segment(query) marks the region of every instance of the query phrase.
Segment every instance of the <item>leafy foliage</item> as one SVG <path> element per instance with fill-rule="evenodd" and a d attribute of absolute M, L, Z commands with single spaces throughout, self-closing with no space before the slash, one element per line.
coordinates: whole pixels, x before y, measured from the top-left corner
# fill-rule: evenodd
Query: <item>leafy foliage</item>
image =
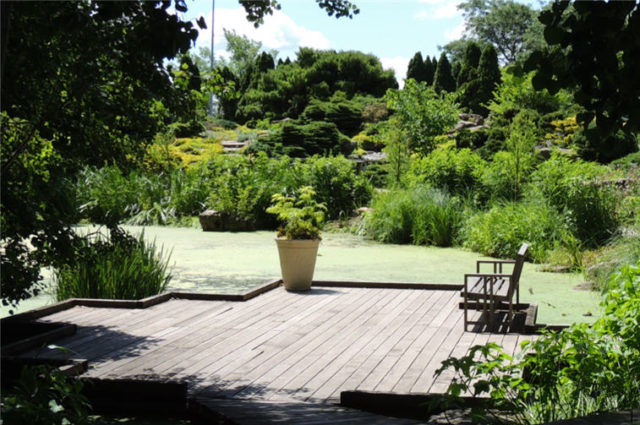
<path fill-rule="evenodd" d="M 465 357 L 446 359 L 436 374 L 440 374 L 451 368 L 458 374 L 448 389 L 448 394 L 455 398 L 467 391 L 474 396 L 489 395 L 491 407 L 499 409 L 503 415 L 497 419 L 507 419 L 512 423 L 546 423 L 590 414 L 594 412 L 613 411 L 635 408 L 640 404 L 640 385 L 635 377 L 640 376 L 640 336 L 637 324 L 640 319 L 640 266 L 624 266 L 609 282 L 609 287 L 602 304 L 606 313 L 590 327 L 585 324 L 575 324 L 560 332 L 547 332 L 534 341 L 525 341 L 522 346 L 524 350 L 519 356 L 514 358 L 508 355 L 495 343 L 473 347 Z M 478 420 L 486 422 L 494 411 L 486 406 L 473 411 Z"/>
<path fill-rule="evenodd" d="M 618 196 L 612 188 L 599 185 L 595 179 L 608 171 L 605 167 L 595 164 L 582 161 L 572 161 L 565 157 L 554 155 L 550 160 L 541 164 L 531 176 L 531 185 L 527 191 L 542 194 L 554 206 L 565 213 L 570 223 L 575 236 L 587 246 L 594 247 L 607 241 L 613 237 L 617 231 L 620 224 L 620 220 L 617 213 Z"/>
<path fill-rule="evenodd" d="M 305 157 L 317 154 L 326 155 L 349 154 L 353 148 L 348 138 L 339 131 L 334 123 L 321 121 L 312 121 L 307 124 L 301 124 L 297 122 L 285 122 L 280 129 L 275 130 L 268 136 L 253 144 L 247 150 L 248 154 L 263 151 L 272 156 L 286 155 L 292 157 Z"/>
<path fill-rule="evenodd" d="M 279 228 L 278 237 L 289 240 L 304 239 L 319 239 L 321 226 L 324 220 L 324 214 L 326 207 L 321 203 L 317 203 L 314 198 L 315 192 L 311 186 L 304 186 L 299 188 L 295 196 L 286 196 L 282 194 L 274 194 L 272 199 L 273 205 L 266 209 L 268 213 L 276 215 L 281 222 L 283 222 L 283 227 Z"/>
<path fill-rule="evenodd" d="M 470 196 L 479 189 L 481 172 L 488 164 L 477 154 L 468 149 L 436 149 L 427 156 L 415 159 L 411 164 L 407 179 L 410 186 L 424 183 L 456 195 L 465 196 Z"/>
<path fill-rule="evenodd" d="M 459 4 L 458 8 L 462 10 L 465 18 L 466 29 L 469 34 L 485 42 L 491 43 L 498 50 L 502 64 L 509 64 L 514 62 L 541 45 L 542 31 L 542 26 L 537 20 L 537 12 L 527 5 L 510 0 L 466 0 Z"/>
<path fill-rule="evenodd" d="M 372 203 L 373 212 L 367 215 L 364 227 L 366 235 L 379 242 L 404 244 L 408 243 L 441 246 L 452 246 L 456 240 L 463 218 L 463 210 L 461 202 L 456 198 L 450 196 L 445 192 L 425 186 L 416 185 L 408 189 L 398 189 L 377 194 Z"/>
<path fill-rule="evenodd" d="M 607 138 L 621 131 L 632 137 L 640 130 L 640 83 L 637 77 L 640 70 L 637 58 L 640 54 L 638 33 L 640 26 L 640 9 L 637 1 L 623 2 L 564 2 L 556 2 L 548 9 L 541 13 L 540 20 L 544 25 L 544 38 L 549 45 L 531 55 L 524 66 L 527 71 L 537 71 L 533 83 L 536 89 L 546 88 L 553 94 L 561 88 L 571 87 L 574 91 L 575 101 L 585 109 L 578 117 L 586 136 L 596 144 L 598 139 Z M 591 126 L 595 118 L 595 126 Z"/>
<path fill-rule="evenodd" d="M 150 244 L 144 240 L 144 235 L 136 238 L 117 228 L 113 228 L 108 240 L 99 235 L 93 241 L 87 238 L 77 251 L 75 263 L 61 266 L 55 273 L 57 300 L 72 298 L 129 299 L 141 299 L 164 292 L 172 276 L 167 271 L 169 259 L 164 259 L 162 251 L 158 252 L 154 243 Z"/>
<path fill-rule="evenodd" d="M 2 3 L 1 71 L 2 75 L 2 222 L 3 238 L 2 263 L 2 296 L 5 304 L 29 297 L 31 288 L 38 283 L 40 266 L 59 265 L 72 260 L 74 239 L 69 225 L 76 221 L 75 206 L 66 180 L 85 165 L 101 165 L 106 161 L 127 166 L 143 155 L 147 144 L 170 116 L 188 121 L 187 112 L 193 112 L 190 86 L 176 86 L 164 66 L 165 61 L 187 52 L 198 33 L 195 23 L 181 21 L 168 9 L 172 2 L 82 2 L 63 3 Z M 184 1 L 176 0 L 177 10 L 186 10 Z M 204 27 L 204 20 L 198 20 L 198 27 Z"/>
<path fill-rule="evenodd" d="M 257 27 L 263 23 L 265 15 L 272 15 L 274 10 L 280 10 L 281 6 L 277 0 L 268 0 L 257 2 L 254 0 L 239 0 L 239 2 L 245 9 L 247 20 L 253 23 Z M 359 13 L 357 6 L 351 2 L 346 0 L 316 0 L 319 6 L 325 10 L 329 16 L 336 16 L 336 18 L 345 17 L 351 18 Z"/>
<path fill-rule="evenodd" d="M 5 112 L 0 118 L 0 133 L 3 153 L 0 158 L 2 173 L 1 185 L 0 222 L 2 230 L 2 250 L 0 250 L 1 278 L 0 292 L 4 305 L 15 306 L 16 302 L 38 294 L 40 289 L 36 284 L 40 278 L 40 266 L 69 260 L 73 253 L 69 224 L 77 219 L 76 207 L 69 181 L 64 175 L 63 160 L 51 141 L 43 138 L 35 127 L 25 120 L 8 117 Z"/>
<path fill-rule="evenodd" d="M 530 202 L 507 202 L 495 205 L 486 212 L 479 213 L 469 219 L 464 228 L 462 237 L 465 246 L 484 255 L 502 258 L 512 258 L 522 243 L 526 242 L 530 243 L 531 248 L 528 254 L 535 261 L 542 262 L 546 260 L 548 252 L 553 248 L 555 243 L 561 243 L 568 231 L 568 225 L 562 215 L 554 208 L 548 205 L 544 201 L 539 200 Z"/>
<path fill-rule="evenodd" d="M 24 367 L 14 388 L 3 388 L 1 404 L 2 408 L 3 422 L 7 424 L 27 424 L 40 425 L 63 424 L 75 424 L 79 425 L 88 424 L 88 414 L 89 404 L 85 396 L 81 393 L 83 385 L 81 381 L 67 376 L 58 369 L 43 365 Z"/>
<path fill-rule="evenodd" d="M 435 138 L 452 128 L 457 121 L 457 106 L 453 100 L 453 95 L 448 93 L 438 94 L 424 83 L 419 83 L 414 80 L 409 79 L 402 90 L 389 90 L 385 96 L 388 107 L 394 111 L 400 125 L 407 133 L 412 149 L 425 153 L 432 151 L 435 147 Z"/>

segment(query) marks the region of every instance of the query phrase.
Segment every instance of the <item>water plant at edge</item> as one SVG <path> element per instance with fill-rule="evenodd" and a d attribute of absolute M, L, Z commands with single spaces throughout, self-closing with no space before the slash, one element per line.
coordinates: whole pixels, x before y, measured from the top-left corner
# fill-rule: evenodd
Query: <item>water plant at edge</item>
<path fill-rule="evenodd" d="M 162 249 L 158 250 L 154 243 L 147 243 L 142 235 L 135 237 L 118 228 L 113 228 L 108 239 L 100 233 L 94 237 L 87 237 L 81 240 L 74 263 L 65 265 L 56 270 L 54 277 L 57 285 L 56 296 L 58 300 L 73 298 L 132 299 L 141 299 L 164 292 L 172 276 L 168 271 L 168 257 L 164 257 Z"/>

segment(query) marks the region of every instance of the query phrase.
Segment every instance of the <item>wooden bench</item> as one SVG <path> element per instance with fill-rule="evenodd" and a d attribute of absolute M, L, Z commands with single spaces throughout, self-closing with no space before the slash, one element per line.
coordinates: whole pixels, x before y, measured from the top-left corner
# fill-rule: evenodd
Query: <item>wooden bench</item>
<path fill-rule="evenodd" d="M 508 303 L 508 323 L 511 328 L 514 315 L 513 308 L 513 295 L 516 294 L 516 304 L 519 304 L 519 281 L 524 262 L 525 256 L 529 246 L 527 243 L 523 243 L 518 252 L 515 260 L 477 260 L 476 273 L 472 274 L 465 274 L 464 285 L 461 295 L 464 299 L 464 330 L 467 331 L 468 324 L 477 324 L 485 322 L 492 326 L 496 308 L 503 303 Z M 483 313 L 481 320 L 471 322 L 468 318 L 468 311 L 470 307 L 477 309 L 482 309 Z M 481 267 L 485 263 L 493 266 L 493 273 L 481 273 Z M 513 267 L 510 273 L 506 273 L 505 265 Z"/>

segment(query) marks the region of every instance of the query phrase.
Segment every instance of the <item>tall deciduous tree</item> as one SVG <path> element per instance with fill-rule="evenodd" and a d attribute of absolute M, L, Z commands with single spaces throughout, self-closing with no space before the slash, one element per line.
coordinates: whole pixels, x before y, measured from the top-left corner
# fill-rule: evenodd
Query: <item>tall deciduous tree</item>
<path fill-rule="evenodd" d="M 437 66 L 434 77 L 433 87 L 438 94 L 442 91 L 453 92 L 456 90 L 456 83 L 452 75 L 451 65 L 450 64 L 445 53 L 442 53 L 437 63 Z"/>
<path fill-rule="evenodd" d="M 500 61 L 504 64 L 509 64 L 514 62 L 525 54 L 542 46 L 542 27 L 537 19 L 538 12 L 527 5 L 510 0 L 466 0 L 459 4 L 458 8 L 462 10 L 466 23 L 466 29 L 469 36 L 477 38 L 482 41 L 493 44 L 498 52 Z"/>
<path fill-rule="evenodd" d="M 86 164 L 102 165 L 106 162 L 126 164 L 139 153 L 160 127 L 164 111 L 179 113 L 189 107 L 182 95 L 189 95 L 189 82 L 177 91 L 163 62 L 187 51 L 198 35 L 194 23 L 180 21 L 169 9 L 169 2 L 82 2 L 2 2 L 3 33 L 2 42 L 2 107 L 1 211 L 3 248 L 0 252 L 1 274 L 1 295 L 4 302 L 13 302 L 31 296 L 30 288 L 37 282 L 40 266 L 69 260 L 73 254 L 71 225 L 76 214 L 65 180 L 78 168 Z M 175 2 L 176 9 L 186 10 L 183 1 Z"/>

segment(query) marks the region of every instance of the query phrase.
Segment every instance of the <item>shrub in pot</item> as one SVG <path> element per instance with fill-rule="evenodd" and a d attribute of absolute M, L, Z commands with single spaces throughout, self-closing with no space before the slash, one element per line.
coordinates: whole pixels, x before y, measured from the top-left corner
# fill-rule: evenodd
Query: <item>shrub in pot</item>
<path fill-rule="evenodd" d="M 283 283 L 286 289 L 292 291 L 304 291 L 310 289 L 313 276 L 319 243 L 321 226 L 324 220 L 326 208 L 324 204 L 316 202 L 314 189 L 310 186 L 302 186 L 294 197 L 281 194 L 274 194 L 272 200 L 274 204 L 267 209 L 268 213 L 275 214 L 282 224 L 278 231 L 276 241 L 278 248 L 282 273 Z"/>

